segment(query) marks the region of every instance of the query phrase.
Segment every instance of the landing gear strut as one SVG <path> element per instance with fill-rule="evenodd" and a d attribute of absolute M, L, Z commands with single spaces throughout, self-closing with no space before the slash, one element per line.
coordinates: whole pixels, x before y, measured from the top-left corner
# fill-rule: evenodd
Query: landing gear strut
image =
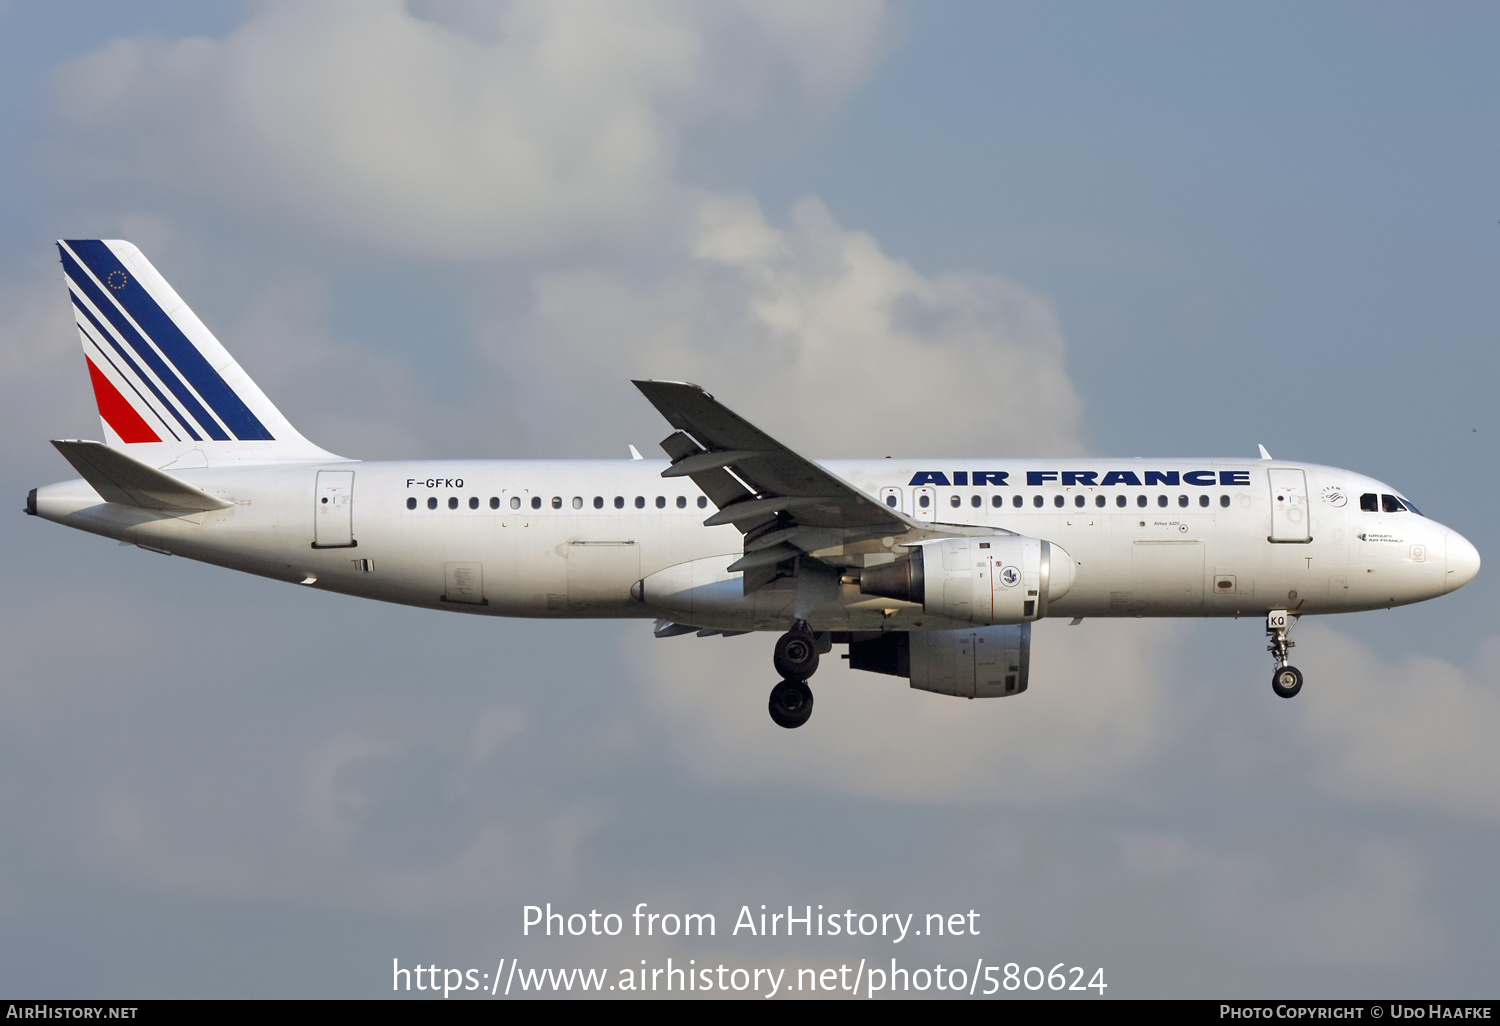
<path fill-rule="evenodd" d="M 1288 663 L 1288 652 L 1296 644 L 1288 639 L 1288 634 L 1299 618 L 1283 610 L 1273 610 L 1268 614 L 1266 632 L 1269 639 L 1268 650 L 1276 661 L 1277 666 L 1272 679 L 1273 692 L 1283 698 L 1293 698 L 1300 690 L 1303 683 L 1302 673 Z"/>
<path fill-rule="evenodd" d="M 809 625 L 804 621 L 798 621 L 790 631 L 780 637 L 776 643 L 773 661 L 777 672 L 788 680 L 807 680 L 817 671 L 819 660 L 818 642 Z"/>
<path fill-rule="evenodd" d="M 779 726 L 790 729 L 803 725 L 811 716 L 814 698 L 806 680 L 783 680 L 772 689 L 769 702 L 769 711 L 772 719 Z"/>

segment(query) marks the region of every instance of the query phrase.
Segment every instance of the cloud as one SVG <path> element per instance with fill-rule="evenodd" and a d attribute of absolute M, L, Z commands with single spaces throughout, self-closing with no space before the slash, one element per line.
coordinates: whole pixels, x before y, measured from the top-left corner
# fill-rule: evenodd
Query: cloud
<path fill-rule="evenodd" d="M 66 287 L 55 262 L 0 290 L 0 412 L 5 441 L 1 449 L 13 466 L 23 466 L 34 473 L 50 467 L 60 478 L 67 467 L 46 442 L 47 438 L 82 437 L 103 438 L 102 431 L 78 337 L 69 309 Z"/>
<path fill-rule="evenodd" d="M 306 437 L 334 452 L 356 458 L 396 459 L 431 456 L 432 433 L 448 420 L 404 356 L 377 351 L 338 336 L 328 325 L 333 300 L 325 280 L 315 273 L 286 269 L 277 272 L 251 296 L 241 318 L 220 336 L 261 387 Z"/>
<path fill-rule="evenodd" d="M 622 383 L 634 376 L 697 381 L 784 443 L 816 457 L 945 454 L 1013 455 L 1078 453 L 1081 404 L 1067 374 L 1064 339 L 1050 302 L 1024 286 L 996 274 L 956 273 L 925 274 L 886 253 L 872 236 L 840 226 L 816 198 L 797 203 L 785 228 L 772 224 L 754 201 L 743 196 L 703 196 L 679 241 L 666 255 L 635 268 L 584 266 L 537 275 L 532 310 L 522 323 L 495 323 L 487 330 L 487 350 L 498 368 L 528 382 L 519 402 L 524 423 L 545 424 L 547 433 L 568 432 L 570 424 L 629 423 L 645 403 Z"/>
<path fill-rule="evenodd" d="M 845 0 L 823 4 L 646 2 L 629 4 L 519 0 L 501 4 L 431 3 L 409 7 L 393 0 L 316 3 L 271 2 L 260 6 L 225 39 L 119 39 L 62 69 L 57 76 L 57 106 L 68 128 L 56 159 L 80 174 L 213 198 L 248 215 L 272 214 L 289 226 L 305 226 L 394 252 L 452 257 L 544 251 L 638 222 L 668 199 L 683 132 L 706 119 L 744 117 L 790 89 L 803 104 L 830 109 L 859 82 L 879 53 L 887 13 L 879 0 Z"/>
<path fill-rule="evenodd" d="M 1441 930 L 1424 907 L 1425 877 L 1417 858 L 1403 846 L 1378 841 L 1362 844 L 1330 874 L 1301 865 L 1289 870 L 1280 853 L 1270 857 L 1251 852 L 1224 853 L 1196 845 L 1179 835 L 1132 831 L 1118 835 L 1122 868 L 1129 881 L 1169 880 L 1189 898 L 1195 916 L 1211 931 L 1262 958 L 1336 968 L 1401 967 L 1434 958 L 1443 948 Z"/>
<path fill-rule="evenodd" d="M 1436 810 L 1469 819 L 1492 821 L 1500 818 L 1500 751 L 1493 742 L 1500 732 L 1500 639 L 1492 637 L 1481 645 L 1472 668 L 1465 669 L 1439 659 L 1412 655 L 1393 665 L 1385 664 L 1351 638 L 1321 625 L 1309 625 L 1302 640 L 1308 684 L 1298 698 L 1306 741 L 1315 761 L 1318 782 L 1329 793 L 1366 801 L 1393 802 Z"/>
<path fill-rule="evenodd" d="M 274 813 L 253 829 L 230 838 L 209 836 L 202 809 L 185 811 L 177 805 L 193 785 L 184 781 L 144 788 L 140 781 L 105 783 L 96 808 L 76 818 L 87 824 L 75 840 L 80 869 L 87 873 L 168 894 L 294 898 L 325 906 L 416 913 L 463 914 L 479 903 L 492 908 L 526 887 L 561 888 L 576 877 L 579 850 L 598 830 L 601 817 L 576 800 L 555 799 L 545 810 L 485 801 L 494 775 L 411 739 L 378 738 L 331 725 L 302 752 L 300 771 L 289 781 L 263 778 L 251 801 Z M 219 781 L 220 794 L 243 790 L 243 781 Z"/>

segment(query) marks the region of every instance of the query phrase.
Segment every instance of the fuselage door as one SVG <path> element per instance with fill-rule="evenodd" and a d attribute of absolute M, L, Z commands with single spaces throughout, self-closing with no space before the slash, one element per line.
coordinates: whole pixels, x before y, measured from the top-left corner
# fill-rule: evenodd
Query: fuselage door
<path fill-rule="evenodd" d="M 902 488 L 896 487 L 885 487 L 880 490 L 880 500 L 885 505 L 901 512 L 905 512 L 903 503 L 904 493 Z"/>
<path fill-rule="evenodd" d="M 1305 474 L 1304 470 L 1293 468 L 1270 468 L 1268 472 L 1271 492 L 1271 526 L 1270 541 L 1275 542 L 1309 542 L 1311 538 Z"/>
<path fill-rule="evenodd" d="M 917 487 L 912 490 L 914 505 L 914 515 L 917 520 L 928 521 L 934 520 L 936 507 L 936 495 L 934 489 L 927 487 Z"/>
<path fill-rule="evenodd" d="M 352 495 L 354 471 L 318 471 L 315 504 L 315 535 L 313 544 L 315 548 L 352 547 L 356 545 L 352 535 Z"/>

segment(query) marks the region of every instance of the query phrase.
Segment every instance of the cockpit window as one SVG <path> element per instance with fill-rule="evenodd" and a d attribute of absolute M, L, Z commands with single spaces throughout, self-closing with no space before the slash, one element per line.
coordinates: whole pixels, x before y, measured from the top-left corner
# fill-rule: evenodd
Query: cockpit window
<path fill-rule="evenodd" d="M 1392 494 L 1382 494 L 1381 498 L 1383 511 L 1389 513 L 1404 511 L 1405 509 L 1400 500 Z"/>
<path fill-rule="evenodd" d="M 1411 502 L 1403 497 L 1398 497 L 1400 502 L 1404 505 L 1406 509 L 1419 516 L 1424 516 L 1418 508 L 1414 506 Z"/>
<path fill-rule="evenodd" d="M 1375 512 L 1379 510 L 1379 501 L 1376 493 L 1363 493 L 1360 499 L 1360 507 L 1362 511 L 1371 512 Z"/>

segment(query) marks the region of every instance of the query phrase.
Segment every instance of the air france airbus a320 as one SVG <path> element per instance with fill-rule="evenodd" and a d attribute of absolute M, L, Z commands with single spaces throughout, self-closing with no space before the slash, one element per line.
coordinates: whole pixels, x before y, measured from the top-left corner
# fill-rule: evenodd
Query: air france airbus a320
<path fill-rule="evenodd" d="M 123 241 L 60 241 L 61 259 L 106 440 L 52 442 L 83 478 L 36 489 L 27 496 L 26 513 L 140 546 L 315 588 L 435 609 L 504 616 L 654 618 L 657 637 L 779 631 L 770 715 L 783 728 L 805 724 L 814 704 L 808 680 L 834 644 L 847 644 L 852 668 L 907 677 L 913 688 L 967 698 L 1013 696 L 1027 690 L 1031 623 L 1043 617 L 1264 617 L 1274 662 L 1273 691 L 1292 698 L 1303 677 L 1289 662 L 1288 632 L 1301 615 L 1393 607 L 1450 593 L 1476 576 L 1481 559 L 1467 539 L 1425 516 L 1395 488 L 1348 470 L 1262 458 L 1014 460 L 1005 458 L 811 461 L 781 445 L 694 385 L 669 381 L 634 382 L 674 429 L 661 444 L 670 460 L 357 462 L 323 451 L 297 432 L 135 246 Z"/>

